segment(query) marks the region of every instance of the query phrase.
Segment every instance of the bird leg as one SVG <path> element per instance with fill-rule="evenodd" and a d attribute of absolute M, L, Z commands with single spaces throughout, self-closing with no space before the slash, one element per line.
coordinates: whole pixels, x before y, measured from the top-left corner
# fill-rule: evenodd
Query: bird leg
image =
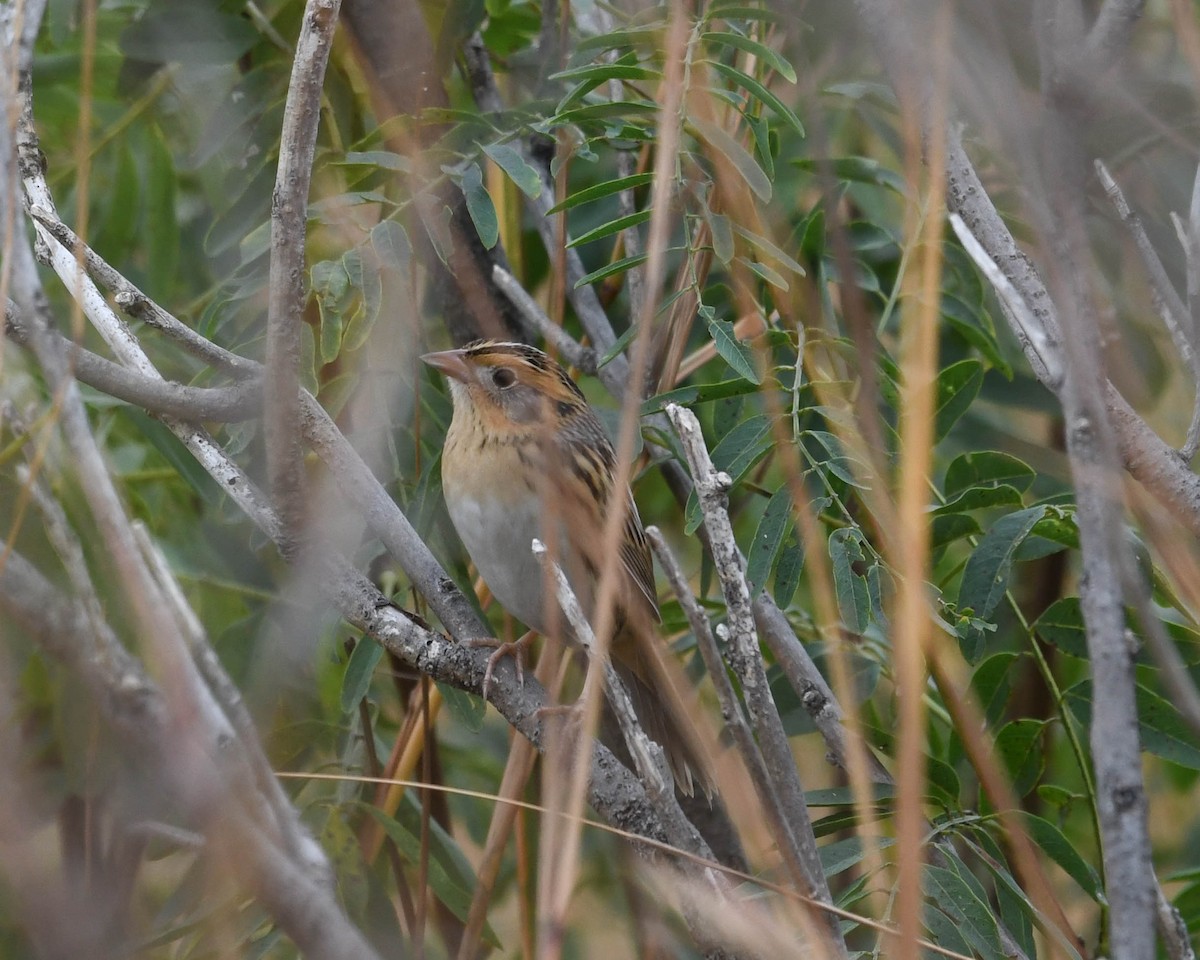
<path fill-rule="evenodd" d="M 529 631 L 516 641 L 500 641 L 491 637 L 474 638 L 464 641 L 465 645 L 471 648 L 493 648 L 493 653 L 488 657 L 482 688 L 482 696 L 486 699 L 496 664 L 502 659 L 510 656 L 514 658 L 519 685 L 524 685 L 524 651 L 538 635 L 533 631 Z"/>

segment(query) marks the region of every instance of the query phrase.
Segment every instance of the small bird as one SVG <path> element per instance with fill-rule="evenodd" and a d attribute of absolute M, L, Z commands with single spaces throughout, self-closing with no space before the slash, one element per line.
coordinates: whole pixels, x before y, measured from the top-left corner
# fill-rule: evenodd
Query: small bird
<path fill-rule="evenodd" d="M 659 616 L 648 544 L 628 485 L 615 476 L 616 454 L 600 422 L 569 373 L 542 351 L 521 343 L 481 340 L 458 349 L 424 355 L 423 361 L 448 376 L 453 404 L 452 422 L 443 447 L 442 484 L 449 515 L 479 573 L 495 598 L 508 612 L 542 635 L 574 641 L 530 544 L 535 537 L 543 541 L 564 572 L 592 623 L 606 514 L 621 498 L 625 501 L 611 661 L 627 687 L 643 729 L 664 749 L 678 788 L 690 796 L 697 784 L 710 795 L 713 780 L 701 741 L 653 643 Z"/>

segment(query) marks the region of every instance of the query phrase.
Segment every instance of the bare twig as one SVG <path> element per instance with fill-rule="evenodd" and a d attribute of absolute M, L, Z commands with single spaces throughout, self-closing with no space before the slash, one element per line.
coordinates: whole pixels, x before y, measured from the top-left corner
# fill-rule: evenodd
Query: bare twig
<path fill-rule="evenodd" d="M 1087 61 L 1097 69 L 1101 69 L 1127 50 L 1135 27 L 1144 10 L 1146 0 L 1105 0 L 1086 39 Z"/>
<path fill-rule="evenodd" d="M 606 692 L 638 773 L 655 804 L 663 804 L 669 796 L 673 802 L 672 779 L 662 746 L 652 741 L 641 727 L 628 692 L 612 665 L 606 660 L 603 665 Z M 574 592 L 560 566 L 549 557 L 546 546 L 536 538 L 532 542 L 532 551 L 539 562 L 551 572 L 559 605 L 578 642 L 587 655 L 593 658 L 598 655 L 595 635 Z"/>
<path fill-rule="evenodd" d="M 190 654 L 200 675 L 236 733 L 235 741 L 250 768 L 253 785 L 265 802 L 273 826 L 278 830 L 288 854 L 327 882 L 332 884 L 331 867 L 322 849 L 304 825 L 283 790 L 262 748 L 254 724 L 240 692 L 227 673 L 208 640 L 205 630 L 183 593 L 164 555 L 139 521 L 134 531 L 143 554 L 170 605 Z"/>
<path fill-rule="evenodd" d="M 1179 910 L 1168 900 L 1160 887 L 1157 891 L 1157 914 L 1158 928 L 1170 960 L 1195 960 L 1196 956 L 1186 924 Z"/>
<path fill-rule="evenodd" d="M 266 336 L 266 370 L 264 378 L 264 428 L 269 488 L 285 532 L 284 555 L 289 555 L 305 522 L 305 482 L 299 425 L 299 375 L 301 318 L 305 300 L 304 277 L 308 199 L 324 77 L 341 0 L 307 0 L 286 100 L 271 218 L 271 255 Z"/>
<path fill-rule="evenodd" d="M 261 376 L 261 365 L 224 349 L 213 343 L 180 321 L 150 298 L 108 263 L 68 227 L 53 209 L 33 204 L 29 211 L 31 217 L 66 249 L 80 254 L 88 274 L 111 293 L 116 304 L 124 311 L 174 340 L 198 360 L 236 376 L 253 377 Z"/>
<path fill-rule="evenodd" d="M 1193 380 L 1195 393 L 1192 416 L 1181 452 L 1184 462 L 1191 462 L 1200 444 L 1200 355 L 1190 312 L 1168 277 L 1166 270 L 1151 242 L 1139 217 L 1133 212 L 1120 187 L 1102 161 L 1097 159 L 1094 166 L 1106 195 L 1129 230 L 1149 278 L 1151 297 L 1155 307 Z"/>

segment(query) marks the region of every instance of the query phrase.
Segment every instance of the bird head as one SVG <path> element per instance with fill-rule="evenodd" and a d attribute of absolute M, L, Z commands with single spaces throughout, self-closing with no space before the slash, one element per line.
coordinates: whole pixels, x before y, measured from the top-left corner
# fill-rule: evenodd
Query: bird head
<path fill-rule="evenodd" d="M 586 407 L 586 400 L 578 387 L 562 367 L 542 351 L 522 343 L 488 340 L 479 340 L 458 349 L 426 354 L 421 359 L 448 377 L 456 415 L 474 413 L 496 428 L 549 424 L 567 417 Z"/>

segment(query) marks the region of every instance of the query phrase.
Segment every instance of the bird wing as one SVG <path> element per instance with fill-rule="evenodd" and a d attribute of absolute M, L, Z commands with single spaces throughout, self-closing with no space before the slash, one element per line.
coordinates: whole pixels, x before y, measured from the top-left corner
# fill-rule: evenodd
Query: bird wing
<path fill-rule="evenodd" d="M 650 550 L 631 490 L 626 487 L 627 505 L 622 538 L 619 553 L 624 569 L 647 602 L 656 622 L 660 622 Z"/>

